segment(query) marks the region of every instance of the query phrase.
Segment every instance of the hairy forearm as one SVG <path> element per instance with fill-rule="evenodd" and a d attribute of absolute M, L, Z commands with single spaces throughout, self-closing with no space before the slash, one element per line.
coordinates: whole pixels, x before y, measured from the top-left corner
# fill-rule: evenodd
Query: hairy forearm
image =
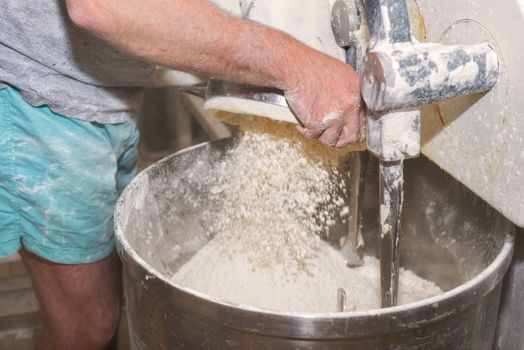
<path fill-rule="evenodd" d="M 298 68 L 307 65 L 310 55 L 323 55 L 300 43 L 286 34 L 246 20 L 229 16 L 205 0 L 67 0 L 68 10 L 75 23 L 122 50 L 141 59 L 160 65 L 194 73 L 247 83 L 289 89 L 296 85 L 300 75 Z"/>
<path fill-rule="evenodd" d="M 341 147 L 358 140 L 364 135 L 359 115 L 363 115 L 360 104 L 359 78 L 353 69 L 344 63 L 308 47 L 284 33 L 250 21 L 227 15 L 206 0 L 65 0 L 69 14 L 74 23 L 123 51 L 143 60 L 175 69 L 238 82 L 279 88 L 283 90 L 289 106 L 301 124 L 300 129 L 307 138 L 318 138 L 321 142 L 331 146 Z"/>

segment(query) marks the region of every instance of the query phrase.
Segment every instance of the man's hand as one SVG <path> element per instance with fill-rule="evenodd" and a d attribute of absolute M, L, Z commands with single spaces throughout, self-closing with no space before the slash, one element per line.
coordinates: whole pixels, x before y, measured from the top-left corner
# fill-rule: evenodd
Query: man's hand
<path fill-rule="evenodd" d="M 303 44 L 283 32 L 250 21 L 229 16 L 205 0 L 66 0 L 68 11 L 74 23 L 123 51 L 151 63 L 175 69 L 242 83 L 279 88 L 284 91 L 291 107 L 302 124 L 302 131 L 306 137 L 315 138 L 330 146 L 340 147 L 359 140 L 363 136 L 361 132 L 359 78 L 350 67 Z"/>
<path fill-rule="evenodd" d="M 340 148 L 352 143 L 363 141 L 364 135 L 364 108 L 360 93 L 360 79 L 353 69 L 348 65 L 326 56 L 315 53 L 309 57 L 309 63 L 301 66 L 302 74 L 295 87 L 285 92 L 288 103 L 301 123 L 299 129 L 306 138 L 313 139 L 318 138 L 320 142 L 333 147 Z"/>

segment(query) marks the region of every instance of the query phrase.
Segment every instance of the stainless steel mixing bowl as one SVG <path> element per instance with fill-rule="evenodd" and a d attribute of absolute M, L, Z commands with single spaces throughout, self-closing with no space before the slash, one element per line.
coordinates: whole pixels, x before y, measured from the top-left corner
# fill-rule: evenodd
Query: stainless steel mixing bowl
<path fill-rule="evenodd" d="M 407 161 L 405 187 L 406 193 L 401 247 L 402 253 L 401 264 L 421 276 L 434 281 L 445 290 L 445 294 L 404 306 L 360 312 L 313 314 L 275 312 L 221 302 L 213 298 L 172 284 L 168 277 L 207 242 L 204 210 L 209 209 L 208 195 L 213 179 L 212 165 L 221 159 L 231 140 L 223 140 L 186 149 L 155 164 L 140 174 L 125 191 L 118 204 L 115 216 L 116 233 L 124 268 L 125 290 L 131 338 L 132 349 L 254 349 L 425 349 L 469 349 L 474 350 L 491 349 L 496 324 L 502 279 L 509 265 L 513 248 L 513 225 L 424 157 Z M 372 160 L 368 165 L 364 197 L 362 205 L 364 234 L 368 254 L 376 254 L 375 235 L 378 223 L 378 191 L 375 164 Z"/>

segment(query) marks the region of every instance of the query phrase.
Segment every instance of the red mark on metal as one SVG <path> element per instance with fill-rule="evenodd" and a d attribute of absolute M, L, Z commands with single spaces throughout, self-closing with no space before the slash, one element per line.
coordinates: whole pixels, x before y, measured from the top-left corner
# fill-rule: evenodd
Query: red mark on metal
<path fill-rule="evenodd" d="M 445 127 L 446 125 L 445 118 L 441 108 L 439 104 L 435 104 L 435 109 L 438 115 L 440 123 L 441 123 L 442 127 Z"/>

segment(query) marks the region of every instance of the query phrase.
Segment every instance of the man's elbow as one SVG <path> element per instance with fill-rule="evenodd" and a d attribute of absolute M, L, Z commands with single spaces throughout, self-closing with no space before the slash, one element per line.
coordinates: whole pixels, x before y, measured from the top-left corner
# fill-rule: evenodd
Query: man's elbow
<path fill-rule="evenodd" d="M 72 22 L 77 26 L 87 31 L 94 32 L 100 31 L 103 24 L 103 21 L 101 17 L 100 12 L 97 7 L 96 1 L 82 0 L 66 0 L 67 10 L 69 16 Z"/>

